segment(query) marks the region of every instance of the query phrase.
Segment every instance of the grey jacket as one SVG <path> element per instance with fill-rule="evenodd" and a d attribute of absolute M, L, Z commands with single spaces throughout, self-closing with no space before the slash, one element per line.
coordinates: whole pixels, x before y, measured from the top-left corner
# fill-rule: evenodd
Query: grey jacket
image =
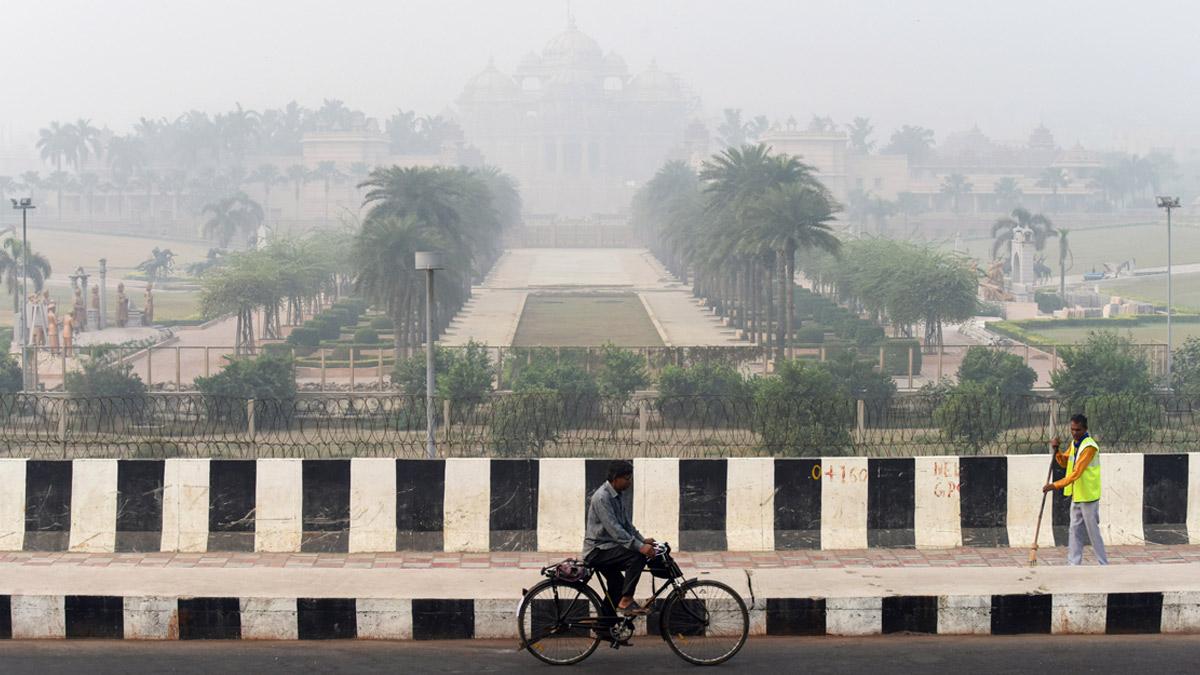
<path fill-rule="evenodd" d="M 622 547 L 637 551 L 644 545 L 644 536 L 632 525 L 630 499 L 623 493 L 618 493 L 607 480 L 602 486 L 595 490 L 590 500 L 587 514 L 584 547 L 584 560 L 595 550 L 606 550 Z"/>

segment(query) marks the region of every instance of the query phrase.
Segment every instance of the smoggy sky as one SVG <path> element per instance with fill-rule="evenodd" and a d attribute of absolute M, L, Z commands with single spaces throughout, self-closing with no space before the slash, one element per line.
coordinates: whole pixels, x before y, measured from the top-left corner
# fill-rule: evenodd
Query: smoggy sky
<path fill-rule="evenodd" d="M 759 0 L 574 0 L 571 6 L 580 29 L 625 58 L 635 73 L 655 57 L 662 68 L 681 74 L 698 92 L 711 119 L 725 106 L 782 118 L 793 114 L 804 124 L 814 112 L 844 122 L 859 114 L 873 118 L 882 141 L 900 123 L 922 124 L 936 130 L 938 139 L 976 124 L 995 139 L 1022 139 L 1041 121 L 1052 129 L 1060 143 L 1143 151 L 1151 145 L 1200 148 L 1200 3 L 1180 1 L 1049 0 L 965 1 Z M 175 116 L 188 109 L 223 111 L 238 101 L 249 108 L 275 107 L 294 99 L 312 107 L 328 96 L 382 118 L 399 106 L 425 113 L 438 113 L 453 102 L 465 82 L 493 57 L 498 68 L 510 72 L 523 54 L 540 48 L 566 25 L 567 0 L 192 0 L 7 0 L 0 51 L 6 85 L 0 104 L 0 129 L 28 138 L 49 121 L 85 118 L 123 132 L 139 117 Z"/>

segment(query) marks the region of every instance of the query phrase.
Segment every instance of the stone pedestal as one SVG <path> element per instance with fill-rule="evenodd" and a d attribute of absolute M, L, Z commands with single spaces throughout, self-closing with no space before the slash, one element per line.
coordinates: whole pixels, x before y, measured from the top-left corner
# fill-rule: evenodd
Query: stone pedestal
<path fill-rule="evenodd" d="M 128 311 L 128 319 L 126 325 L 128 327 L 138 327 L 143 326 L 143 312 L 141 309 L 137 309 L 130 307 Z"/>
<path fill-rule="evenodd" d="M 101 330 L 99 319 L 100 314 L 98 310 L 89 307 L 86 311 L 86 316 L 87 326 L 95 330 Z"/>

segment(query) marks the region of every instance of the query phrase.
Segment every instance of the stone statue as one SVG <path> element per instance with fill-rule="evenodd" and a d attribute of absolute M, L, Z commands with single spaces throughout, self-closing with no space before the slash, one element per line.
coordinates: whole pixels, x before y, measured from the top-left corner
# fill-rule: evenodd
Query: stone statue
<path fill-rule="evenodd" d="M 49 340 L 49 347 L 52 354 L 57 354 L 60 343 L 60 338 L 58 322 L 54 304 L 47 308 L 47 329 Z"/>
<path fill-rule="evenodd" d="M 97 312 L 100 310 L 99 287 L 94 285 L 91 290 L 91 309 L 97 310 Z"/>
<path fill-rule="evenodd" d="M 63 317 L 62 334 L 62 343 L 65 356 L 69 357 L 73 356 L 73 351 L 72 347 L 73 343 L 74 319 L 70 313 Z"/>
<path fill-rule="evenodd" d="M 117 290 L 117 323 L 118 327 L 125 327 L 128 321 L 129 305 L 129 300 L 125 293 L 125 288 L 123 283 L 118 283 Z"/>
<path fill-rule="evenodd" d="M 80 330 L 86 329 L 86 310 L 83 295 L 81 289 L 77 286 L 74 290 L 74 299 L 72 311 L 69 315 L 73 315 L 74 323 L 78 325 Z"/>
<path fill-rule="evenodd" d="M 30 324 L 31 336 L 31 343 L 35 348 L 43 346 L 46 342 L 46 326 L 42 312 L 44 308 L 41 303 L 41 296 L 35 292 L 28 297 L 28 307 L 31 318 Z"/>
<path fill-rule="evenodd" d="M 153 303 L 153 294 L 152 296 L 153 287 L 153 283 L 147 283 L 144 294 L 143 325 L 148 326 L 153 325 L 153 312 L 154 308 Z"/>

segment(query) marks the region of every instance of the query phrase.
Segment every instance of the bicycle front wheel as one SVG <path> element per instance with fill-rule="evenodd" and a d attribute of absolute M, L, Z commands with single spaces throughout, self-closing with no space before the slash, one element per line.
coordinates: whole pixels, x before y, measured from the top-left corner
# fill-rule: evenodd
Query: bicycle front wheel
<path fill-rule="evenodd" d="M 663 608 L 660 622 L 663 637 L 677 655 L 693 665 L 717 665 L 733 657 L 743 646 L 748 636 L 749 615 L 742 598 L 730 587 L 722 583 L 709 580 L 694 580 L 685 583 L 669 597 Z"/>
<path fill-rule="evenodd" d="M 606 630 L 601 615 L 601 605 L 598 595 L 585 584 L 569 584 L 548 580 L 540 583 L 528 592 L 522 601 L 518 614 L 518 626 L 522 646 L 537 658 L 551 665 L 569 665 L 577 663 L 591 655 L 600 643 L 599 631 Z"/>

